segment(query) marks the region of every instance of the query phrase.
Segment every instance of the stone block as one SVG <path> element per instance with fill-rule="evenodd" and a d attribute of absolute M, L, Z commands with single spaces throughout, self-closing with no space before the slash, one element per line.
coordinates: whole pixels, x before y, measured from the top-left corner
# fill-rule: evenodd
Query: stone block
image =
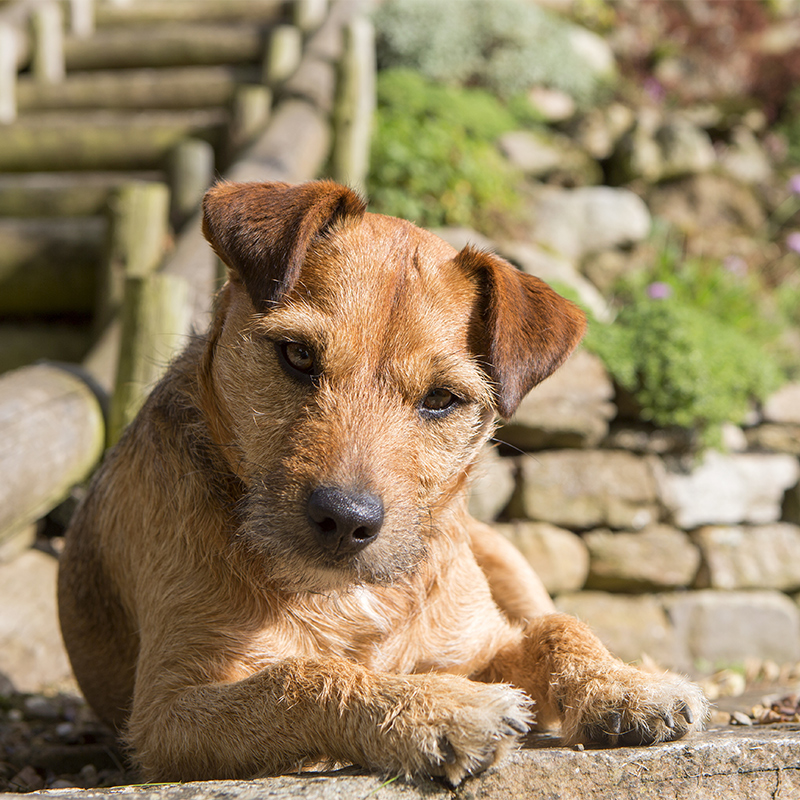
<path fill-rule="evenodd" d="M 533 450 L 549 447 L 594 447 L 607 435 L 609 420 L 617 413 L 613 403 L 614 389 L 600 358 L 580 348 L 552 376 L 526 395 L 513 417 L 498 433 L 498 438 L 524 450 Z"/>
<path fill-rule="evenodd" d="M 486 446 L 483 450 L 479 459 L 473 468 L 468 505 L 470 515 L 482 521 L 492 521 L 505 508 L 514 492 L 516 465 L 513 459 L 500 457 L 494 447 Z"/>
<path fill-rule="evenodd" d="M 698 578 L 698 587 L 730 590 L 735 589 L 773 589 L 785 591 L 795 591 L 800 589 L 800 526 L 784 523 L 753 527 L 709 526 L 694 532 L 693 537 L 702 552 L 703 567 Z"/>
<path fill-rule="evenodd" d="M 612 594 L 595 591 L 586 591 L 577 593 L 561 595 L 555 600 L 558 610 L 575 616 L 587 623 L 610 650 L 624 661 L 636 661 L 646 654 L 662 667 L 684 670 L 688 667 L 683 649 L 679 647 L 665 610 L 657 598 L 651 595 L 636 596 Z"/>
<path fill-rule="evenodd" d="M 589 550 L 590 564 L 587 588 L 611 591 L 641 592 L 663 590 L 689 586 L 693 582 L 700 564 L 700 552 L 685 533 L 669 526 L 655 524 L 636 532 L 613 532 L 609 530 L 591 531 L 582 538 Z"/>
<path fill-rule="evenodd" d="M 551 595 L 575 591 L 583 587 L 589 570 L 589 556 L 585 545 L 577 535 L 546 523 L 516 522 L 512 523 L 496 523 L 493 527 L 504 535 L 521 551 L 538 575 Z"/>
<path fill-rule="evenodd" d="M 800 475 L 800 466 L 796 458 L 785 454 L 733 454 L 725 455 L 709 450 L 699 464 L 683 459 L 664 459 L 663 468 L 657 467 L 655 473 L 661 500 L 678 527 L 688 529 L 711 524 L 764 524 L 777 521 L 781 515 L 781 506 L 785 491 L 795 485 Z"/>
<path fill-rule="evenodd" d="M 661 596 L 668 616 L 674 627 L 676 639 L 683 650 L 683 658 L 696 668 L 705 672 L 727 666 L 743 664 L 747 659 L 772 660 L 779 664 L 794 663 L 800 658 L 800 610 L 787 595 L 774 591 L 727 591 L 703 590 L 694 592 L 667 594 Z"/>
<path fill-rule="evenodd" d="M 540 453 L 522 460 L 522 481 L 510 506 L 512 516 L 545 522 L 577 530 L 605 527 L 628 529 L 639 529 L 658 520 L 660 512 L 653 473 L 654 457 L 639 457 L 620 451 L 578 450 L 556 450 Z"/>
<path fill-rule="evenodd" d="M 771 452 L 786 453 L 796 456 L 800 455 L 800 424 L 781 424 L 767 423 L 748 429 L 745 433 L 748 445 L 752 449 Z"/>
<path fill-rule="evenodd" d="M 800 383 L 792 383 L 784 386 L 768 398 L 763 407 L 763 416 L 766 421 L 775 423 L 800 425 Z"/>

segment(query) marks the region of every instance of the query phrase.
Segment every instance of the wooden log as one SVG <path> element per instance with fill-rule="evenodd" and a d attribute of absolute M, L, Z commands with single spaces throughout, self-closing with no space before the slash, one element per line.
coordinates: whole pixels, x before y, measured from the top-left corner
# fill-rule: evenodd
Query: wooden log
<path fill-rule="evenodd" d="M 198 208 L 205 192 L 214 180 L 215 156 L 212 146 L 203 140 L 188 138 L 178 144 L 171 153 L 169 167 L 169 178 L 171 193 L 170 221 L 175 228 L 180 227 Z"/>
<path fill-rule="evenodd" d="M 0 315 L 9 316 L 44 314 L 90 313 L 93 309 L 97 288 L 97 274 L 105 248 L 107 221 L 100 216 L 74 219 L 0 219 Z"/>
<path fill-rule="evenodd" d="M 147 276 L 131 277 L 126 280 L 122 320 L 121 344 L 115 389 L 112 398 L 107 441 L 110 446 L 117 441 L 121 433 L 138 412 L 152 388 L 162 375 L 169 363 L 186 344 L 189 327 L 188 285 L 184 279 L 172 275 L 152 274 Z"/>
<path fill-rule="evenodd" d="M 65 58 L 67 70 L 104 69 L 258 63 L 264 51 L 264 34 L 259 27 L 246 24 L 218 24 L 186 25 L 166 24 L 155 27 L 130 27 L 99 29 L 92 37 L 85 39 L 67 36 L 65 40 Z"/>
<path fill-rule="evenodd" d="M 182 112 L 118 113 L 100 112 L 83 114 L 78 117 L 57 113 L 43 113 L 20 120 L 12 125 L 0 128 L 0 172 L 9 172 L 108 169 L 133 170 L 162 168 L 169 153 L 178 142 L 187 136 L 202 138 L 214 145 L 218 144 L 228 117 L 227 113 L 219 110 L 200 110 Z"/>
<path fill-rule="evenodd" d="M 263 82 L 270 86 L 275 86 L 281 83 L 294 73 L 301 61 L 303 40 L 300 29 L 292 25 L 278 25 L 270 33 L 269 43 L 263 63 Z"/>
<path fill-rule="evenodd" d="M 364 17 L 356 17 L 345 29 L 345 51 L 339 65 L 339 76 L 334 124 L 334 142 L 332 156 L 332 172 L 335 179 L 364 192 L 368 173 L 372 122 L 376 99 L 375 77 L 376 71 L 375 39 L 373 25 Z"/>
<path fill-rule="evenodd" d="M 97 317 L 98 329 L 104 328 L 119 309 L 123 300 L 125 280 L 130 276 L 145 276 L 153 272 L 162 260 L 169 233 L 169 211 L 170 195 L 168 186 L 161 183 L 133 182 L 120 187 L 112 203 L 112 215 L 110 235 L 110 255 L 102 279 L 98 303 Z"/>
<path fill-rule="evenodd" d="M 107 214 L 110 195 L 122 184 L 133 180 L 147 181 L 165 181 L 164 173 L 150 171 L 146 172 L 68 173 L 24 173 L 0 175 L 0 217 L 74 217 Z"/>
<path fill-rule="evenodd" d="M 247 85 L 238 88 L 234 97 L 232 115 L 227 137 L 225 152 L 225 161 L 230 162 L 236 154 L 252 143 L 266 129 L 270 116 L 272 101 L 272 92 L 268 87 L 259 85 Z"/>
<path fill-rule="evenodd" d="M 95 0 L 69 0 L 70 16 L 70 30 L 73 35 L 83 38 L 91 36 L 95 29 Z"/>
<path fill-rule="evenodd" d="M 64 80 L 65 72 L 63 17 L 60 5 L 55 2 L 45 2 L 35 7 L 32 16 L 33 42 L 33 52 L 32 71 L 35 79 L 44 83 L 57 84 Z"/>
<path fill-rule="evenodd" d="M 279 21 L 283 15 L 284 0 L 168 0 L 137 0 L 127 5 L 106 3 L 99 4 L 96 13 L 97 23 L 102 26 L 129 26 L 139 24 L 152 24 L 174 22 L 217 22 L 227 20 L 246 20 L 250 22 L 266 23 Z"/>
<path fill-rule="evenodd" d="M 100 402 L 84 380 L 60 367 L 42 364 L 23 368 L 0 376 L 0 459 L 0 541 L 7 540 L 55 507 L 68 493 L 73 486 L 86 479 L 98 461 L 103 451 L 105 429 Z"/>
<path fill-rule="evenodd" d="M 0 326 L 0 373 L 7 372 L 33 363 L 42 359 L 63 362 L 79 363 L 85 357 L 91 346 L 91 333 L 89 324 L 68 324 L 49 322 L 2 322 Z"/>
<path fill-rule="evenodd" d="M 224 106 L 232 101 L 238 84 L 258 81 L 259 69 L 253 66 L 174 67 L 160 69 L 100 70 L 70 74 L 59 86 L 43 84 L 25 75 L 19 76 L 17 84 L 17 105 L 20 111 L 91 108 L 96 109 L 185 109 Z"/>
<path fill-rule="evenodd" d="M 17 33 L 11 25 L 4 23 L 0 23 L 0 124 L 4 125 L 12 122 L 16 119 L 17 113 L 16 84 L 17 80 Z"/>
<path fill-rule="evenodd" d="M 313 31 L 319 28 L 323 23 L 328 12 L 328 0 L 296 0 L 293 4 L 293 21 L 302 31 L 307 32 Z"/>

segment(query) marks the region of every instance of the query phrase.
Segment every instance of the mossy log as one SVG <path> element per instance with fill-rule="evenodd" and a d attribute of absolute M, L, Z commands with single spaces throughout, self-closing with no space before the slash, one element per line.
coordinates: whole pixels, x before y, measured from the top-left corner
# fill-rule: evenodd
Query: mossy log
<path fill-rule="evenodd" d="M 107 222 L 102 216 L 72 219 L 12 219 L 0 220 L 0 316 L 41 314 L 90 313 L 93 309 L 97 288 L 97 275 L 105 248 Z"/>
<path fill-rule="evenodd" d="M 265 23 L 280 20 L 283 14 L 284 0 L 168 0 L 138 0 L 130 4 L 99 3 L 95 12 L 97 24 L 103 26 L 114 26 L 176 22 L 222 21 L 234 19 Z"/>
<path fill-rule="evenodd" d="M 91 345 L 91 332 L 89 323 L 83 324 L 70 324 L 50 322 L 19 322 L 0 322 L 0 373 L 7 372 L 33 363 L 42 359 L 53 361 L 79 363 L 87 353 Z"/>
<path fill-rule="evenodd" d="M 198 67 L 178 67 L 159 69 L 99 70 L 69 74 L 61 84 L 55 85 L 39 82 L 27 75 L 20 76 L 17 83 L 17 106 L 20 111 L 67 109 L 185 109 L 224 106 L 231 102 L 238 84 L 258 82 L 260 69 L 254 66 L 202 66 Z"/>
<path fill-rule="evenodd" d="M 0 376 L 0 474 L 0 542 L 9 539 L 44 515 L 65 498 L 71 488 L 85 479 L 97 463 L 103 451 L 105 430 L 102 409 L 94 393 L 81 378 L 59 367 L 42 364 L 23 368 Z"/>
<path fill-rule="evenodd" d="M 108 211 L 110 198 L 121 184 L 132 181 L 164 181 L 165 174 L 157 171 L 138 172 L 45 173 L 21 173 L 0 175 L 0 217 L 73 217 L 105 215 Z"/>
<path fill-rule="evenodd" d="M 100 29 L 89 39 L 66 37 L 64 48 L 67 71 L 76 70 L 235 64 L 260 63 L 265 48 L 266 34 L 260 27 L 249 24 L 204 24 L 184 25 L 168 23 L 152 27 L 129 26 L 116 28 Z"/>
<path fill-rule="evenodd" d="M 220 110 L 198 110 L 179 112 L 120 113 L 104 112 L 86 113 L 76 116 L 56 112 L 37 114 L 6 127 L 0 127 L 0 172 L 22 172 L 27 171 L 109 169 L 133 170 L 162 168 L 170 151 L 179 141 L 188 136 L 201 138 L 217 146 L 229 114 Z"/>

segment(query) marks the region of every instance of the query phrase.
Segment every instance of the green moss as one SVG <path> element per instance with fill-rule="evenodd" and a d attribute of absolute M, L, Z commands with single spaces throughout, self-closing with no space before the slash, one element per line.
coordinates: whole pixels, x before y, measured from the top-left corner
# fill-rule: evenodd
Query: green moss
<path fill-rule="evenodd" d="M 409 70 L 389 70 L 379 74 L 378 85 L 378 108 L 373 139 L 368 190 L 371 205 L 376 211 L 409 219 L 423 226 L 460 225 L 489 229 L 504 217 L 513 214 L 517 204 L 518 175 L 501 156 L 494 143 L 500 134 L 517 126 L 517 121 L 509 109 L 485 90 L 461 89 L 438 85 Z"/>

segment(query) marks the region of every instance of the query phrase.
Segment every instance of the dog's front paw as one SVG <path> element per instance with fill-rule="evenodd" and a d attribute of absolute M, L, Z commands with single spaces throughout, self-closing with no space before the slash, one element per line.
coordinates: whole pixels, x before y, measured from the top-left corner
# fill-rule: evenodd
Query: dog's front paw
<path fill-rule="evenodd" d="M 390 748 L 390 769 L 411 776 L 444 777 L 453 785 L 460 783 L 465 777 L 482 771 L 496 763 L 516 745 L 519 737 L 526 733 L 531 724 L 530 699 L 521 691 L 507 685 L 477 683 L 453 676 L 409 676 L 412 690 L 403 700 L 401 710 L 386 719 L 381 732 Z"/>
<path fill-rule="evenodd" d="M 708 715 L 708 702 L 698 686 L 673 673 L 652 674 L 621 664 L 600 675 L 594 676 L 572 691 L 563 692 L 557 701 L 563 713 L 562 733 L 567 743 L 579 742 L 612 745 L 646 745 L 678 739 L 693 730 L 702 730 Z"/>

